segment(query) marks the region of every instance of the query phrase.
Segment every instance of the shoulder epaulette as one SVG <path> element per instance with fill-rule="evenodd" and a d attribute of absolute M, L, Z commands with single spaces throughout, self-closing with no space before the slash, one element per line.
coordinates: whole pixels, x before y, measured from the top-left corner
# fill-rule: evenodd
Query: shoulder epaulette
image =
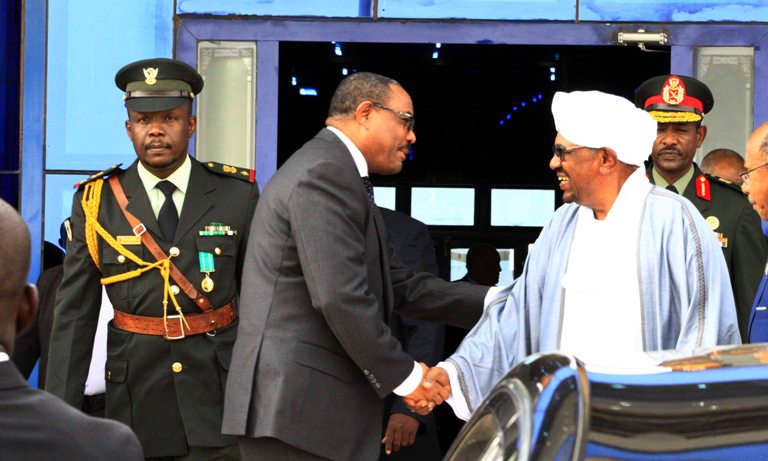
<path fill-rule="evenodd" d="M 255 182 L 255 170 L 237 167 L 220 163 L 207 161 L 208 162 L 201 162 L 206 168 L 215 173 L 237 178 L 243 180 L 253 183 Z"/>
<path fill-rule="evenodd" d="M 740 186 L 726 179 L 707 173 L 703 173 L 706 177 L 715 183 L 728 187 L 742 193 Z"/>
<path fill-rule="evenodd" d="M 123 164 L 122 163 L 112 166 L 112 167 L 94 174 L 78 182 L 74 186 L 74 188 L 77 189 L 81 186 L 98 179 L 108 177 L 115 173 L 122 171 L 123 170 L 119 167 Z"/>

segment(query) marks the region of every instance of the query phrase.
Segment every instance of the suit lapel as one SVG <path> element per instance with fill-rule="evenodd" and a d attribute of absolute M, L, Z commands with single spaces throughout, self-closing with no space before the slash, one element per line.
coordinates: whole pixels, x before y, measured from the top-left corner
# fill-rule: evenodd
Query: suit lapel
<path fill-rule="evenodd" d="M 119 178 L 128 202 L 126 209 L 138 219 L 145 227 L 162 240 L 162 234 L 153 211 L 147 194 L 137 172 L 137 163 L 135 163 Z"/>
<path fill-rule="evenodd" d="M 213 206 L 213 202 L 209 198 L 208 194 L 215 192 L 215 185 L 201 165 L 196 160 L 191 159 L 192 165 L 189 182 L 185 196 L 177 229 L 175 235 L 186 235 Z"/>

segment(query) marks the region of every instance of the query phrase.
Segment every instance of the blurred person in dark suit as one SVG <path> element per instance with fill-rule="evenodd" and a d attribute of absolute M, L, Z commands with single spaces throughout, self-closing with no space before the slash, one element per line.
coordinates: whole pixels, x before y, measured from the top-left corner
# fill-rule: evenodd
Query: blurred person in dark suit
<path fill-rule="evenodd" d="M 17 212 L 5 202 L 0 199 L 0 260 L 5 262 L 0 267 L 0 460 L 24 460 L 47 461 L 59 460 L 100 461 L 107 459 L 114 461 L 138 461 L 143 459 L 142 450 L 137 438 L 127 426 L 117 422 L 87 416 L 46 392 L 29 387 L 9 357 L 13 353 L 14 335 L 34 318 L 38 306 L 36 288 L 26 283 L 30 257 L 30 239 L 28 229 Z"/>
<path fill-rule="evenodd" d="M 382 441 L 382 449 L 381 460 L 408 460 L 419 461 L 440 460 L 442 456 L 437 435 L 437 429 L 434 414 L 419 415 L 410 411 L 402 400 L 392 394 L 388 398 L 384 424 L 385 432 Z M 423 223 L 401 212 L 379 207 L 387 229 L 387 233 L 396 253 L 403 263 L 415 272 L 428 272 L 436 276 L 439 272 L 433 243 L 428 229 Z M 388 324 L 393 334 L 403 344 L 403 350 L 416 360 L 432 367 L 441 360 L 443 353 L 444 327 L 438 323 L 408 319 L 392 312 Z"/>

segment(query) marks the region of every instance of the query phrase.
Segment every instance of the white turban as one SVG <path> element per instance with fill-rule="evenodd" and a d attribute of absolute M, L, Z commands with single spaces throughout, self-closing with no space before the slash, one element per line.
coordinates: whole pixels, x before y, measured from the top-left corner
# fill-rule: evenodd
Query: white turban
<path fill-rule="evenodd" d="M 657 123 L 646 111 L 635 107 L 633 103 L 621 97 L 597 91 L 575 91 L 570 93 L 558 92 L 553 97 L 552 108 L 556 130 L 567 140 L 577 145 L 594 148 L 606 147 L 615 151 L 619 160 L 628 164 L 641 166 L 650 154 L 656 137 Z"/>

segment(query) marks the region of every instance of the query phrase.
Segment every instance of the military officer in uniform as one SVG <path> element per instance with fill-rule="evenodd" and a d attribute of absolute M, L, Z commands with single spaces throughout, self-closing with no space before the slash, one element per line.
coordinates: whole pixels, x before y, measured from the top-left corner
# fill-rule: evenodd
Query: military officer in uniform
<path fill-rule="evenodd" d="M 187 153 L 188 142 L 196 127 L 191 101 L 203 88 L 203 79 L 193 68 L 177 60 L 158 58 L 130 63 L 118 71 L 114 81 L 123 92 L 128 115 L 125 127 L 139 159 L 124 171 L 115 167 L 80 183 L 72 205 L 72 237 L 64 264 L 64 276 L 57 294 L 46 389 L 80 409 L 99 312 L 102 284 L 114 309 L 114 319 L 108 326 L 106 378 L 106 417 L 126 423 L 137 433 L 147 459 L 180 460 L 237 460 L 240 456 L 234 438 L 221 435 L 223 392 L 237 328 L 237 295 L 249 227 L 258 196 L 253 172 L 221 164 L 198 162 Z"/>
<path fill-rule="evenodd" d="M 657 134 L 647 171 L 651 182 L 683 195 L 692 202 L 715 233 L 725 257 L 735 298 L 740 333 L 743 341 L 747 341 L 747 329 L 751 307 L 762 273 L 768 249 L 759 218 L 737 186 L 725 180 L 702 172 L 693 159 L 697 150 L 705 139 L 707 128 L 702 123 L 705 114 L 711 110 L 714 104 L 714 98 L 709 88 L 700 80 L 680 75 L 662 75 L 650 79 L 641 84 L 636 94 L 636 105 L 646 110 L 658 123 Z"/>

